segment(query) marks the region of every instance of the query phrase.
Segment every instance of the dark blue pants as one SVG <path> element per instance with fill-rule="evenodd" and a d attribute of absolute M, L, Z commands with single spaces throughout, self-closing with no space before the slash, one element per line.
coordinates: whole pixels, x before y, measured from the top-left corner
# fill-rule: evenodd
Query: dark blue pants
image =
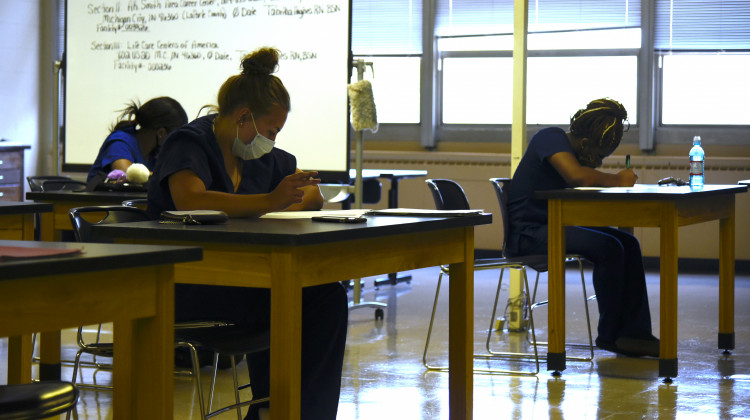
<path fill-rule="evenodd" d="M 301 362 L 301 419 L 335 420 L 337 413 L 348 323 L 348 300 L 345 288 L 339 283 L 303 288 Z M 263 331 L 270 329 L 270 291 L 266 289 L 189 285 L 179 285 L 175 289 L 175 301 L 176 321 L 197 320 L 228 320 Z M 266 351 L 247 356 L 253 398 L 269 397 L 270 361 L 270 352 Z M 257 420 L 259 404 L 250 407 L 246 419 Z"/>
<path fill-rule="evenodd" d="M 652 333 L 651 321 L 641 249 L 637 238 L 626 232 L 611 227 L 565 227 L 566 253 L 581 255 L 594 264 L 593 281 L 599 312 L 598 339 L 612 343 L 620 337 L 648 338 Z M 548 250 L 548 226 L 542 226 L 538 229 L 525 230 L 518 243 L 518 255 L 537 254 L 546 254 Z"/>

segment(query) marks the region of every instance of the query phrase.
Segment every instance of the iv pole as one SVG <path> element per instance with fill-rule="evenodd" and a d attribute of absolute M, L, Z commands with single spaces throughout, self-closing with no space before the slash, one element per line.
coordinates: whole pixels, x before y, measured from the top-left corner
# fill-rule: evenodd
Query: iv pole
<path fill-rule="evenodd" d="M 362 208 L 362 199 L 363 187 L 362 183 L 364 142 L 363 141 L 363 130 L 356 130 L 355 135 L 355 168 L 356 172 L 355 181 L 355 208 L 360 209 Z M 353 65 L 357 70 L 358 81 L 362 81 L 364 78 L 364 73 L 366 69 L 366 66 L 370 66 L 371 71 L 374 73 L 373 63 L 359 59 L 354 61 Z"/>
<path fill-rule="evenodd" d="M 362 183 L 364 143 L 363 138 L 363 130 L 355 130 L 355 184 L 354 188 L 355 198 L 354 208 L 362 209 L 362 205 L 363 187 Z M 350 310 L 362 307 L 376 307 L 375 318 L 383 318 L 383 308 L 387 306 L 385 303 L 377 302 L 360 302 L 361 298 L 361 283 L 359 278 L 353 280 L 353 301 L 349 308 Z M 374 73 L 373 62 L 365 62 L 363 59 L 357 59 L 351 65 L 357 69 L 357 75 L 358 81 L 363 81 L 366 66 L 370 66 L 371 71 Z"/>
<path fill-rule="evenodd" d="M 52 153 L 54 157 L 54 175 L 60 175 L 61 170 L 60 139 L 59 114 L 60 93 L 60 89 L 62 70 L 62 61 L 55 61 L 54 66 L 54 72 L 56 76 L 54 97 L 55 99 L 55 104 L 53 112 L 53 138 Z"/>

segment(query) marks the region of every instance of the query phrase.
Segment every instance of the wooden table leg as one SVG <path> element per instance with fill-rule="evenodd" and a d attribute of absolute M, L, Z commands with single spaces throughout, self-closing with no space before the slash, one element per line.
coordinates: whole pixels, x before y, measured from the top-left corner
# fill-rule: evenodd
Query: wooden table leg
<path fill-rule="evenodd" d="M 547 358 L 548 370 L 553 370 L 555 375 L 566 369 L 565 330 L 565 305 L 564 256 L 566 251 L 564 226 L 562 224 L 562 205 L 561 200 L 549 200 L 548 205 L 549 220 L 548 233 L 548 288 L 549 310 L 548 316 L 549 330 L 549 344 Z"/>
<path fill-rule="evenodd" d="M 720 252 L 719 256 L 720 268 L 719 299 L 719 323 L 718 348 L 727 351 L 735 349 L 734 315 L 734 309 L 735 299 L 734 294 L 735 284 L 735 212 L 734 197 L 732 197 L 729 217 L 720 220 L 720 237 L 719 246 Z"/>
<path fill-rule="evenodd" d="M 41 222 L 40 231 L 40 241 L 55 241 L 55 233 L 54 212 L 45 212 L 40 215 Z"/>
<path fill-rule="evenodd" d="M 24 214 L 23 217 L 22 240 L 34 240 L 34 226 L 35 214 Z"/>
<path fill-rule="evenodd" d="M 113 327 L 114 358 L 113 363 L 113 386 L 114 390 L 113 403 L 114 419 L 144 419 L 149 418 L 172 419 L 174 412 L 174 267 L 171 265 L 154 267 L 151 271 L 143 270 L 141 279 L 151 279 L 141 283 L 144 288 L 155 288 L 155 301 L 151 302 L 156 310 L 153 317 L 121 320 L 114 320 Z M 144 291 L 145 296 L 154 296 L 148 291 Z"/>
<path fill-rule="evenodd" d="M 464 262 L 454 264 L 450 264 L 451 281 L 449 283 L 449 419 L 473 419 L 473 329 L 474 289 L 473 285 L 474 237 L 473 228 L 466 228 Z"/>
<path fill-rule="evenodd" d="M 677 312 L 678 290 L 677 286 L 678 272 L 678 226 L 677 213 L 673 203 L 665 203 L 662 207 L 662 213 L 660 227 L 660 347 L 659 376 L 668 378 L 677 377 Z"/>
<path fill-rule="evenodd" d="M 31 346 L 31 334 L 25 334 L 20 336 L 12 336 L 8 338 L 8 351 L 7 358 L 8 362 L 7 379 L 7 384 L 22 384 L 31 382 L 31 362 L 33 349 Z"/>
<path fill-rule="evenodd" d="M 283 419 L 300 419 L 301 387 L 301 348 L 302 326 L 302 288 L 299 279 L 299 275 L 312 276 L 316 273 L 300 273 L 294 265 L 295 259 L 294 253 L 299 250 L 286 251 L 282 249 L 274 249 L 271 259 L 271 276 L 272 280 L 271 295 L 271 321 L 270 394 L 272 405 L 270 414 L 274 420 Z"/>
<path fill-rule="evenodd" d="M 39 376 L 40 380 L 61 380 L 61 332 L 57 330 L 43 332 L 39 333 L 40 351 Z"/>
<path fill-rule="evenodd" d="M 39 376 L 40 380 L 61 380 L 61 331 L 48 331 L 39 333 L 40 351 L 40 355 Z M 40 214 L 40 240 L 45 241 L 55 241 L 54 212 L 45 212 Z"/>
<path fill-rule="evenodd" d="M 19 336 L 13 336 L 8 338 L 8 352 L 7 356 L 8 360 L 7 383 L 14 384 L 31 383 L 31 362 L 33 351 L 31 333 Z M 34 240 L 34 227 L 35 213 L 28 213 L 20 216 L 21 224 L 21 230 L 19 238 L 13 237 L 8 239 Z M 59 371 L 57 377 L 59 380 Z"/>

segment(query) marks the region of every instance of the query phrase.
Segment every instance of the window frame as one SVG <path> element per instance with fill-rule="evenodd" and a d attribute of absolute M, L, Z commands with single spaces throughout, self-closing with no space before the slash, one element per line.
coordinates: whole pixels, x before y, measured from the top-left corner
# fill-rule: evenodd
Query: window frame
<path fill-rule="evenodd" d="M 714 144 L 730 146 L 739 146 L 748 145 L 748 125 L 719 125 L 697 124 L 666 124 L 662 123 L 663 105 L 663 68 L 660 64 L 661 58 L 666 55 L 682 55 L 695 54 L 696 51 L 654 51 L 655 73 L 655 83 L 658 88 L 654 89 L 654 100 L 656 107 L 654 115 L 655 125 L 655 137 L 657 137 L 657 143 L 666 145 L 671 144 L 687 144 L 691 142 L 694 135 L 701 135 L 703 144 Z M 703 50 L 702 54 L 720 53 L 720 51 L 709 51 Z"/>
<path fill-rule="evenodd" d="M 662 103 L 662 70 L 659 65 L 659 57 L 664 54 L 679 54 L 683 52 L 656 51 L 654 47 L 655 15 L 655 0 L 641 0 L 641 27 L 642 43 L 640 49 L 570 50 L 528 50 L 528 57 L 591 55 L 630 55 L 637 50 L 638 61 L 637 90 L 638 123 L 632 125 L 624 137 L 623 144 L 637 145 L 642 151 L 654 151 L 657 145 L 686 144 L 697 131 L 711 131 L 711 136 L 703 135 L 707 144 L 747 145 L 747 125 L 661 125 Z M 484 143 L 495 142 L 510 143 L 511 124 L 460 124 L 440 124 L 442 111 L 442 59 L 449 57 L 511 57 L 512 51 L 461 51 L 437 52 L 435 29 L 434 2 L 424 1 L 423 6 L 423 42 L 420 110 L 421 120 L 419 124 L 397 124 L 381 123 L 377 133 L 368 134 L 368 140 L 397 141 L 419 141 L 426 149 L 435 149 L 440 142 L 473 142 Z M 534 125 L 527 128 L 530 135 L 547 125 Z"/>
<path fill-rule="evenodd" d="M 443 141 L 468 141 L 479 142 L 510 141 L 511 124 L 448 124 L 438 123 L 436 131 L 436 137 Z M 627 56 L 638 56 L 640 49 L 591 49 L 587 50 L 529 50 L 526 58 L 547 57 L 566 57 Z M 440 53 L 440 60 L 447 58 L 512 58 L 512 51 L 451 51 Z M 437 70 L 440 74 L 436 96 L 437 122 L 442 121 L 442 95 L 443 89 L 442 66 Z M 636 142 L 633 133 L 637 133 L 638 124 L 631 124 L 631 134 L 624 138 L 624 142 Z M 558 126 L 560 124 L 533 124 L 529 130 L 531 135 L 543 127 Z"/>

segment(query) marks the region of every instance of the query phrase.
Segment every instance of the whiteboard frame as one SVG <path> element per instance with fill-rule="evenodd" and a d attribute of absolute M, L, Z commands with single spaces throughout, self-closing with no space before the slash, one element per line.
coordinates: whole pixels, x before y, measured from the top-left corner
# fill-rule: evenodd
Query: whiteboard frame
<path fill-rule="evenodd" d="M 344 106 L 342 107 L 341 98 L 335 99 L 337 105 L 336 112 L 340 112 L 341 116 L 336 118 L 341 120 L 342 128 L 337 126 L 338 122 L 326 117 L 330 121 L 327 129 L 324 123 L 319 129 L 314 125 L 307 126 L 310 134 L 304 138 L 298 134 L 295 142 L 286 143 L 287 147 L 292 147 L 303 142 L 311 142 L 330 139 L 333 135 L 335 142 L 313 147 L 310 151 L 303 153 L 296 152 L 283 147 L 289 138 L 284 135 L 294 132 L 289 128 L 296 116 L 304 112 L 305 108 L 300 106 L 301 98 L 305 93 L 294 95 L 294 81 L 289 77 L 284 78 L 284 67 L 292 67 L 297 62 L 281 60 L 278 75 L 288 87 L 292 101 L 292 108 L 284 130 L 279 134 L 277 146 L 287 150 L 296 155 L 300 169 L 307 170 L 318 170 L 323 181 L 327 183 L 349 183 L 351 131 L 349 124 L 349 110 L 347 92 L 346 88 L 351 77 L 351 70 L 352 57 L 351 50 L 352 0 L 327 0 L 328 3 L 348 8 L 344 12 L 347 30 L 345 54 L 341 54 L 341 69 L 336 70 L 336 74 L 340 74 L 347 79 L 341 81 L 340 87 Z M 78 114 L 78 121 L 84 120 L 80 116 L 82 112 L 69 105 L 69 94 L 78 95 L 82 90 L 80 80 L 76 87 L 68 86 L 76 81 L 77 73 L 85 73 L 85 71 L 77 70 L 75 66 L 69 66 L 69 58 L 72 51 L 74 59 L 80 56 L 82 60 L 87 59 L 81 53 L 75 53 L 75 44 L 70 44 L 71 32 L 76 35 L 85 34 L 86 28 L 82 32 L 69 31 L 70 11 L 71 3 L 78 0 L 65 0 L 65 9 L 64 50 L 61 66 L 62 79 L 61 100 L 62 109 L 61 130 L 60 134 L 63 147 L 62 158 L 62 169 L 66 172 L 88 172 L 104 139 L 109 133 L 109 129 L 119 115 L 119 110 L 125 107 L 130 100 L 145 101 L 161 94 L 144 94 L 142 98 L 135 94 L 129 97 L 117 98 L 117 104 L 113 107 L 111 100 L 109 106 L 98 104 L 97 95 L 101 97 L 109 97 L 100 89 L 92 93 L 91 107 L 103 109 L 107 116 L 106 118 L 99 117 L 85 124 L 92 126 L 91 135 L 83 136 L 92 138 L 84 143 L 74 142 L 68 138 L 73 137 L 70 133 L 69 126 L 75 126 L 67 120 L 71 115 Z M 231 59 L 231 70 L 226 71 L 226 74 L 219 74 L 216 83 L 205 83 L 205 90 L 211 99 L 205 101 L 200 105 L 215 104 L 215 96 L 222 82 L 233 74 L 239 73 L 239 59 L 240 55 Z M 334 164 L 328 163 L 328 167 L 316 168 L 313 160 L 316 155 L 324 158 L 332 153 L 336 154 Z M 119 3 L 121 10 L 129 4 L 128 0 L 107 0 L 98 2 L 80 1 L 84 6 L 88 4 L 103 5 L 114 5 Z M 195 107 L 187 104 L 176 95 L 165 93 L 164 95 L 174 97 L 182 103 L 188 115 L 188 120 L 192 121 L 197 115 Z M 86 162 L 80 155 L 70 155 L 70 151 L 74 150 L 74 146 L 80 148 L 90 148 L 84 152 L 90 154 L 90 162 Z M 294 0 L 294 5 L 312 5 L 325 4 L 326 0 Z M 115 71 L 103 78 L 99 84 L 111 82 L 121 76 Z M 269 4 L 262 0 L 242 2 L 248 5 L 259 6 Z M 256 44 L 252 44 L 244 53 L 269 44 L 260 41 Z M 92 41 L 92 37 L 86 37 L 80 44 L 88 44 Z M 286 30 L 293 32 L 282 25 L 277 25 L 277 21 L 273 21 L 275 25 L 279 26 L 281 31 Z M 164 6 L 165 0 L 155 0 L 147 3 L 160 3 Z M 96 75 L 88 75 L 84 80 L 96 79 Z M 305 123 L 315 122 L 315 119 L 305 118 Z M 149 34 L 145 34 L 142 38 L 151 39 Z M 336 17 L 337 24 L 345 23 Z M 339 60 L 336 55 L 330 55 L 335 60 Z M 192 86 L 201 85 L 200 81 L 196 82 Z M 278 5 L 279 1 L 272 1 L 273 5 Z M 331 147 L 337 148 L 341 147 L 345 150 L 333 149 Z M 337 49 L 343 42 L 338 41 Z M 335 89 L 339 89 L 337 81 Z M 314 84 L 309 88 L 314 90 Z M 334 165 L 335 169 L 328 169 Z M 272 37 L 273 33 L 266 36 Z M 345 160 L 341 165 L 340 160 Z M 139 0 L 136 4 L 142 4 Z M 227 7 L 233 7 L 230 3 Z M 79 44 L 77 48 L 83 48 Z M 273 17 L 267 19 L 277 19 Z M 115 108 L 110 110 L 105 108 Z M 324 64 L 328 64 L 327 60 Z"/>

